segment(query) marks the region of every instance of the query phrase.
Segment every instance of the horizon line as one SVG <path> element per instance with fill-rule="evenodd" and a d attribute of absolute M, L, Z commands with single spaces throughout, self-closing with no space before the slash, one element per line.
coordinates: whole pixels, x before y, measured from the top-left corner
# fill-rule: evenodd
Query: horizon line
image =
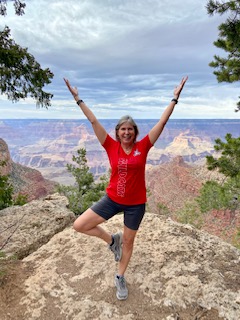
<path fill-rule="evenodd" d="M 78 118 L 80 119 L 72 118 L 0 118 L 0 121 L 9 120 L 16 120 L 20 121 L 25 120 L 44 120 L 63 121 L 80 121 L 84 120 L 88 121 L 88 119 L 86 118 Z M 240 121 L 240 117 L 239 119 L 233 118 L 171 118 L 167 121 L 178 120 L 180 121 L 185 120 L 219 120 L 233 120 Z M 140 118 L 133 118 L 136 120 L 159 120 L 159 118 L 146 118 L 148 119 Z M 119 118 L 98 118 L 98 120 L 119 120 Z"/>

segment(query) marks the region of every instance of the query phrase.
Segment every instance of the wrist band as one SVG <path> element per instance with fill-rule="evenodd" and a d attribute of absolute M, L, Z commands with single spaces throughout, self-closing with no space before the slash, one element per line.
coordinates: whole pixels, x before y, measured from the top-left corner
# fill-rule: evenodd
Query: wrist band
<path fill-rule="evenodd" d="M 79 104 L 84 103 L 84 101 L 80 99 L 79 101 L 78 99 L 77 103 L 76 101 L 77 105 L 81 105 Z"/>
<path fill-rule="evenodd" d="M 176 104 L 178 103 L 178 100 L 174 98 L 170 101 L 177 103 Z"/>

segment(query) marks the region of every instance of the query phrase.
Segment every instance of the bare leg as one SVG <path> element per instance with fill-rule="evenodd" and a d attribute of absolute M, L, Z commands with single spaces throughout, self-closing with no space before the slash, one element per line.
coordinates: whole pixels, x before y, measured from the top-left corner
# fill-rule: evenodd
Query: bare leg
<path fill-rule="evenodd" d="M 137 230 L 133 230 L 128 228 L 125 226 L 124 227 L 123 238 L 122 257 L 120 262 L 119 263 L 118 275 L 124 275 L 125 272 L 129 263 L 130 259 L 132 255 L 133 249 L 134 240 L 137 232 Z"/>
<path fill-rule="evenodd" d="M 102 227 L 98 226 L 98 225 L 102 223 L 106 220 L 94 212 L 91 208 L 89 208 L 76 219 L 73 225 L 73 228 L 77 231 L 88 235 L 93 236 L 100 238 L 109 244 L 111 244 L 112 240 L 111 234 L 105 231 Z"/>

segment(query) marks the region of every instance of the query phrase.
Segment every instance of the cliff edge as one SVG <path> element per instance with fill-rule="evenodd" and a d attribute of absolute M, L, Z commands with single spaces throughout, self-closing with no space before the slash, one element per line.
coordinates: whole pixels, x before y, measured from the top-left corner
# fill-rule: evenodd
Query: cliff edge
<path fill-rule="evenodd" d="M 14 187 L 15 195 L 19 193 L 27 196 L 27 201 L 31 201 L 45 196 L 49 194 L 49 193 L 53 193 L 56 188 L 57 184 L 56 182 L 46 179 L 42 175 L 38 170 L 30 168 L 14 162 L 11 158 L 8 146 L 4 140 L 0 138 L 0 161 L 4 161 L 5 165 L 0 167 L 0 175 L 9 175 L 9 180 Z"/>

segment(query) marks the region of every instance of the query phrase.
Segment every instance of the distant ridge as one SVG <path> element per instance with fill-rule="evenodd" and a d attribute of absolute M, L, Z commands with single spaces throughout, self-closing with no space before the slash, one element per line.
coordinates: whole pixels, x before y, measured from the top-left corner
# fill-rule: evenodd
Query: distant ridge
<path fill-rule="evenodd" d="M 8 145 L 11 156 L 14 161 L 23 165 L 39 170 L 45 178 L 62 183 L 63 182 L 71 183 L 69 176 L 66 171 L 66 164 L 71 162 L 73 154 L 80 148 L 86 148 L 87 154 L 88 164 L 93 174 L 97 177 L 108 171 L 108 159 L 103 149 L 95 137 L 91 124 L 85 119 L 2 119 L 0 122 L 0 138 L 4 139 Z M 184 161 L 189 164 L 199 165 L 204 163 L 206 155 L 213 154 L 214 150 L 213 146 L 216 138 L 224 139 L 226 133 L 230 133 L 235 137 L 240 136 L 240 119 L 170 119 L 165 128 L 161 136 L 149 153 L 148 160 L 148 164 L 154 166 L 171 161 L 177 156 L 182 156 Z M 140 131 L 139 139 L 145 136 L 156 123 L 158 119 L 135 119 Z M 114 130 L 117 120 L 115 119 L 100 119 L 101 122 L 109 134 L 114 136 Z"/>

